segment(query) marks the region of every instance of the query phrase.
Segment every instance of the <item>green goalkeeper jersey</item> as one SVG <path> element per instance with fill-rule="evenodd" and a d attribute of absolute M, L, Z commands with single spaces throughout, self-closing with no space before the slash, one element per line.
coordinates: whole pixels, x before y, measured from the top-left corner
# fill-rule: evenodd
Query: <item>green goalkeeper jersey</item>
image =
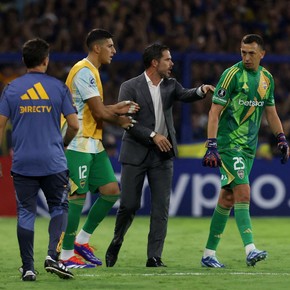
<path fill-rule="evenodd" d="M 251 71 L 245 69 L 242 62 L 240 62 L 224 71 L 217 85 L 212 99 L 213 103 L 222 105 L 224 108 L 219 119 L 218 132 L 217 136 L 219 152 L 221 153 L 228 150 L 240 150 L 251 157 L 255 156 L 258 139 L 258 133 L 263 113 L 265 106 L 275 106 L 274 95 L 274 81 L 272 75 L 263 67 L 259 66 L 258 71 Z"/>

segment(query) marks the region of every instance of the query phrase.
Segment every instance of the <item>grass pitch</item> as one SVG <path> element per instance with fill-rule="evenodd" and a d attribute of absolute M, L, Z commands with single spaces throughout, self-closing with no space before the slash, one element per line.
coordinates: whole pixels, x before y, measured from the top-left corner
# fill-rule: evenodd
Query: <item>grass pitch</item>
<path fill-rule="evenodd" d="M 79 289 L 83 290 L 104 289 L 191 289 L 199 290 L 204 289 L 211 289 L 222 290 L 226 289 L 241 290 L 276 290 L 289 289 L 290 281 L 290 263 L 289 259 L 290 245 L 290 237 L 289 218 L 252 218 L 256 246 L 260 249 L 267 250 L 269 254 L 268 260 L 259 262 L 255 267 L 247 267 L 245 261 L 245 255 L 242 243 L 234 219 L 230 218 L 218 250 L 218 258 L 226 265 L 226 269 L 209 269 L 200 267 L 200 260 L 207 237 L 210 220 L 209 218 L 170 218 L 167 237 L 162 258 L 168 268 L 146 268 L 146 251 L 149 222 L 149 217 L 136 217 L 126 236 L 120 252 L 118 261 L 113 268 L 100 267 L 93 269 L 72 269 L 76 279 L 70 280 L 63 280 L 45 271 L 43 265 L 47 250 L 48 238 L 47 230 L 48 224 L 48 218 L 37 218 L 35 234 L 35 266 L 39 273 L 36 282 L 24 282 L 20 280 L 20 274 L 17 270 L 21 264 L 16 235 L 16 218 L 0 218 L 1 237 L 0 242 L 0 290 L 33 289 L 49 290 L 53 289 L 70 290 Z M 104 258 L 106 250 L 112 238 L 115 218 L 110 216 L 106 218 L 92 236 L 91 244 L 97 248 L 96 255 L 105 262 Z"/>

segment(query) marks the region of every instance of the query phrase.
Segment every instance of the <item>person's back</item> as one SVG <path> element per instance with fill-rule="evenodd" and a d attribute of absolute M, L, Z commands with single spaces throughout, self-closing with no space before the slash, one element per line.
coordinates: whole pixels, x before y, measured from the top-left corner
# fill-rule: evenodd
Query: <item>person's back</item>
<path fill-rule="evenodd" d="M 66 170 L 66 160 L 63 149 L 63 141 L 59 126 L 61 112 L 64 100 L 68 93 L 68 89 L 63 83 L 56 79 L 45 74 L 37 72 L 30 72 L 10 83 L 7 87 L 4 92 L 7 97 L 7 101 L 11 112 L 11 120 L 13 127 L 13 144 L 14 156 L 13 160 L 12 171 L 27 176 L 40 176 L 52 174 Z"/>
<path fill-rule="evenodd" d="M 49 241 L 47 249 L 47 255 L 44 262 L 44 267 L 47 272 L 54 273 L 62 279 L 72 278 L 73 274 L 58 260 L 60 243 L 67 224 L 68 201 L 67 196 L 70 189 L 67 165 L 64 150 L 75 136 L 79 128 L 76 113 L 69 90 L 65 84 L 45 74 L 49 61 L 49 44 L 44 40 L 38 38 L 27 41 L 23 46 L 22 53 L 23 61 L 27 68 L 27 73 L 13 81 L 5 87 L 0 100 L 0 145 L 7 121 L 10 119 L 12 124 L 12 145 L 14 152 L 11 173 L 15 190 L 17 206 L 17 236 L 22 264 L 19 269 L 22 275 L 22 281 L 35 281 L 37 273 L 34 268 L 34 227 L 37 214 L 37 199 L 38 193 L 41 189 L 47 201 L 50 218 L 48 230 L 49 234 Z M 60 131 L 60 123 L 62 113 L 67 122 L 67 127 L 63 137 Z"/>

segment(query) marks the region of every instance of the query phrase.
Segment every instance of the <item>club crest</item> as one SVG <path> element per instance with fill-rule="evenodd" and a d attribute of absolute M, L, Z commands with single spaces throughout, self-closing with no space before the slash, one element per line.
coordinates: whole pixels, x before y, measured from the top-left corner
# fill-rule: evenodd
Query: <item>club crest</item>
<path fill-rule="evenodd" d="M 245 178 L 244 177 L 244 170 L 238 170 L 237 173 L 238 177 L 241 179 Z"/>

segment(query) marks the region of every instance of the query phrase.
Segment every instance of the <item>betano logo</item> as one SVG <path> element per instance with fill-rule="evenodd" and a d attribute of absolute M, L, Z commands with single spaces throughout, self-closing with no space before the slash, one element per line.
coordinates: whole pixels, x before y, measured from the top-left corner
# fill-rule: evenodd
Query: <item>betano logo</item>
<path fill-rule="evenodd" d="M 49 97 L 40 82 L 38 83 L 36 83 L 33 88 L 28 89 L 26 94 L 23 94 L 20 98 L 23 100 L 49 100 Z M 41 105 L 43 106 L 20 106 L 20 114 L 29 113 L 41 113 L 50 112 L 52 107 L 51 106 L 47 106 Z"/>
<path fill-rule="evenodd" d="M 260 107 L 264 106 L 264 101 L 260 101 L 254 100 L 247 101 L 239 99 L 239 105 L 247 106 L 256 107 Z"/>

